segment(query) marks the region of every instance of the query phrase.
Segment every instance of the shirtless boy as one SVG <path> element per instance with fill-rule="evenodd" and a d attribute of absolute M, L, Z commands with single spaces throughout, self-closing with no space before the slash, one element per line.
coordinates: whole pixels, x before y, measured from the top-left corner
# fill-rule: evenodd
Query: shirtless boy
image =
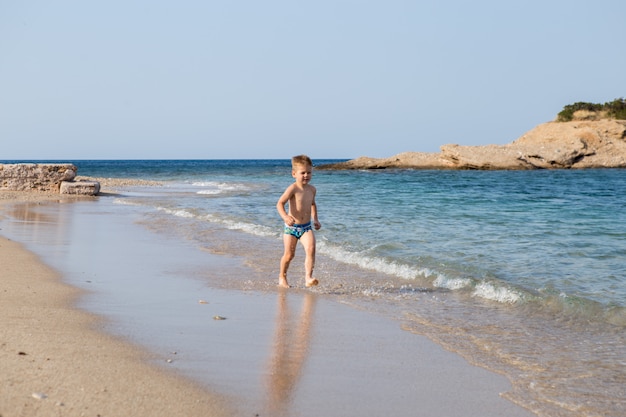
<path fill-rule="evenodd" d="M 300 155 L 292 158 L 292 177 L 296 180 L 284 192 L 278 201 L 276 207 L 285 224 L 283 237 L 284 247 L 284 253 L 280 261 L 279 287 L 290 288 L 287 279 L 287 271 L 291 261 L 294 257 L 297 243 L 301 242 L 305 250 L 306 255 L 305 262 L 305 287 L 317 286 L 319 281 L 312 276 L 315 260 L 316 243 L 313 229 L 318 230 L 322 227 L 318 219 L 317 207 L 315 202 L 316 188 L 310 184 L 312 176 L 312 161 L 307 155 Z M 284 209 L 287 202 L 289 207 L 288 212 Z"/>

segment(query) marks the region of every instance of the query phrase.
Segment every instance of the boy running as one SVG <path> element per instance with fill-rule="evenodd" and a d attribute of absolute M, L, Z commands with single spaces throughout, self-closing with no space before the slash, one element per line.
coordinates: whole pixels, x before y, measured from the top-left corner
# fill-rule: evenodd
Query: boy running
<path fill-rule="evenodd" d="M 276 206 L 279 213 L 285 224 L 283 237 L 284 247 L 284 253 L 280 262 L 279 287 L 290 288 L 287 279 L 287 271 L 291 261 L 295 255 L 296 245 L 299 240 L 302 244 L 306 252 L 305 265 L 305 287 L 317 286 L 319 281 L 312 276 L 314 267 L 316 243 L 313 229 L 318 230 L 322 227 L 318 219 L 317 207 L 315 202 L 316 188 L 310 184 L 312 176 L 312 161 L 307 155 L 300 155 L 292 158 L 292 177 L 296 180 L 284 192 L 279 199 Z M 288 212 L 284 209 L 287 202 L 289 206 Z"/>

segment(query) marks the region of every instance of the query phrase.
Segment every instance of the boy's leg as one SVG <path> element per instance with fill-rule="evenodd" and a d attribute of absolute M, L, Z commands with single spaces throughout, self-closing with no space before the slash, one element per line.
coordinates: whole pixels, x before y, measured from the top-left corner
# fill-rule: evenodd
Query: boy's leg
<path fill-rule="evenodd" d="M 280 262 L 279 282 L 279 286 L 286 288 L 290 287 L 287 280 L 287 273 L 290 263 L 294 256 L 297 243 L 297 239 L 293 236 L 288 234 L 283 235 L 284 248 L 284 252 Z"/>
<path fill-rule="evenodd" d="M 318 280 L 313 277 L 313 271 L 315 263 L 316 239 L 313 230 L 305 232 L 300 239 L 301 242 L 305 250 L 306 255 L 305 262 L 305 286 L 308 287 L 318 285 Z"/>

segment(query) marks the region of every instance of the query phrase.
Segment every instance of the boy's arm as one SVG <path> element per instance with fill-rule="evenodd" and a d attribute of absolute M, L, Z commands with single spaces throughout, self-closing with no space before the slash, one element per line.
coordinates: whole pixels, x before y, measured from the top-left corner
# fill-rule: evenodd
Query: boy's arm
<path fill-rule="evenodd" d="M 321 228 L 321 224 L 318 219 L 318 215 L 317 206 L 315 200 L 315 194 L 314 192 L 311 208 L 311 215 L 315 229 L 318 230 Z"/>
<path fill-rule="evenodd" d="M 284 223 L 290 226 L 295 223 L 295 219 L 287 213 L 285 209 L 285 205 L 289 200 L 292 196 L 293 192 L 293 187 L 289 186 L 281 196 L 278 201 L 276 205 L 277 210 L 282 219 L 283 219 Z"/>

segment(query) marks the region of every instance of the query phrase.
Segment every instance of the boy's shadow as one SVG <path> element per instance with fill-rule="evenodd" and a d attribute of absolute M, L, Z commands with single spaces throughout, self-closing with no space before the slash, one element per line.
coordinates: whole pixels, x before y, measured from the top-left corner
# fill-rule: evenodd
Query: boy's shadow
<path fill-rule="evenodd" d="M 299 317 L 291 311 L 287 298 L 288 291 L 280 290 L 278 296 L 278 304 L 276 325 L 272 355 L 269 365 L 268 374 L 268 385 L 267 408 L 271 416 L 284 416 L 289 415 L 288 411 L 292 395 L 298 383 L 302 369 L 308 355 L 312 323 L 312 318 L 316 300 L 316 296 L 308 292 L 304 294 Z"/>

